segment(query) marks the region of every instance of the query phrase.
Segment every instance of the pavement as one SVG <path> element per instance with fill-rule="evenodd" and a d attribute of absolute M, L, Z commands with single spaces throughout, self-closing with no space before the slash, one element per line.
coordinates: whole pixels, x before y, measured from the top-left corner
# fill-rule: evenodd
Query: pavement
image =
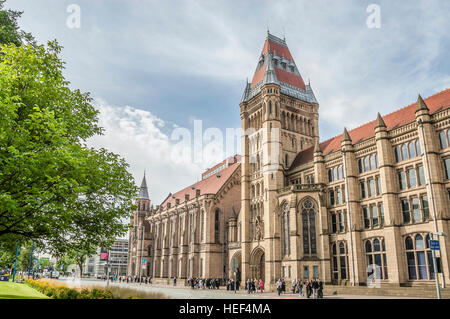
<path fill-rule="evenodd" d="M 108 285 L 132 288 L 149 292 L 155 292 L 164 294 L 169 297 L 175 299 L 262 299 L 266 298 L 273 299 L 302 299 L 309 300 L 308 298 L 297 295 L 299 294 L 285 293 L 278 296 L 276 292 L 253 293 L 249 294 L 245 291 L 241 290 L 236 292 L 226 290 L 226 286 L 219 289 L 194 289 L 183 286 L 173 286 L 154 284 L 124 283 L 113 282 Z M 331 295 L 325 294 L 323 299 L 424 299 L 422 298 L 418 298 L 391 296 L 348 295 L 343 294 Z M 86 279 L 75 279 L 61 278 L 60 280 L 68 285 L 77 287 L 88 286 L 106 286 L 106 280 Z"/>

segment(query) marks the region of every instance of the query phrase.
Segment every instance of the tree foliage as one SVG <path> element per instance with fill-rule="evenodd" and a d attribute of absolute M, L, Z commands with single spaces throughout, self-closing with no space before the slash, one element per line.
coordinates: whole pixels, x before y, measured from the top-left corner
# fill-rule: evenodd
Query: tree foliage
<path fill-rule="evenodd" d="M 24 43 L 35 44 L 35 41 L 31 34 L 19 29 L 18 18 L 20 18 L 23 12 L 16 11 L 4 9 L 4 4 L 7 0 L 0 0 L 0 45 L 7 44 L 14 44 L 18 46 Z"/>
<path fill-rule="evenodd" d="M 58 56 L 62 49 L 55 40 L 45 45 L 5 45 L 1 47 L 0 74 L 0 240 L 21 237 L 35 240 L 36 246 L 45 247 L 58 256 L 72 250 L 89 250 L 92 245 L 105 246 L 114 238 L 123 235 L 129 227 L 122 223 L 122 219 L 128 218 L 137 189 L 131 174 L 127 171 L 128 165 L 121 157 L 104 149 L 95 149 L 86 145 L 88 139 L 103 132 L 98 125 L 98 111 L 93 107 L 90 95 L 70 88 L 63 75 L 64 64 Z"/>

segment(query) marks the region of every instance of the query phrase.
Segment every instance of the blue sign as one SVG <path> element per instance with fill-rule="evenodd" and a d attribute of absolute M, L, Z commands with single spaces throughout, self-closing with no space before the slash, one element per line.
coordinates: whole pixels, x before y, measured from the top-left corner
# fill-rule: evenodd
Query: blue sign
<path fill-rule="evenodd" d="M 429 241 L 430 249 L 433 250 L 440 250 L 440 248 L 439 241 L 437 240 L 431 240 Z"/>
<path fill-rule="evenodd" d="M 146 259 L 143 259 L 142 262 L 142 264 L 146 264 Z"/>

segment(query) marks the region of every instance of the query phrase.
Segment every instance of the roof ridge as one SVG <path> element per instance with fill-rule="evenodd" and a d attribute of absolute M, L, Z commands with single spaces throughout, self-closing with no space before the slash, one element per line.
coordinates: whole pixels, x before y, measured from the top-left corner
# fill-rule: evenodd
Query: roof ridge
<path fill-rule="evenodd" d="M 414 102 L 405 106 L 399 108 L 391 112 L 381 116 L 384 118 L 390 115 L 407 108 L 418 103 L 416 102 L 418 101 Z M 443 90 L 427 97 L 423 99 L 425 100 L 429 99 L 438 95 L 442 94 L 447 91 L 450 91 L 450 88 L 447 88 Z M 349 130 L 349 133 L 357 129 L 376 121 L 376 119 L 364 123 Z M 322 142 L 321 143 L 321 144 L 332 140 L 342 135 L 342 133 L 337 135 Z"/>

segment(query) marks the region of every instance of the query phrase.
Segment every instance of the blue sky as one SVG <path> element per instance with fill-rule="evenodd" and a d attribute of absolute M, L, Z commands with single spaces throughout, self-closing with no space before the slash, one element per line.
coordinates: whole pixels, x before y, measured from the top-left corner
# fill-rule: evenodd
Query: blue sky
<path fill-rule="evenodd" d="M 130 164 L 131 171 L 139 183 L 146 168 L 151 196 L 157 205 L 166 195 L 196 181 L 203 170 L 213 164 L 211 160 L 200 163 L 176 164 L 166 159 L 174 143 L 170 137 L 174 127 L 192 128 L 194 120 L 203 119 L 203 127 L 240 128 L 239 103 L 247 77 L 251 79 L 269 26 L 270 32 L 281 37 L 285 34 L 287 43 L 305 82 L 309 79 L 320 105 L 320 134 L 322 140 L 341 134 L 345 125 L 350 129 L 376 118 L 376 112 L 387 114 L 416 100 L 418 92 L 427 97 L 450 86 L 450 34 L 450 1 L 275 1 L 187 1 L 105 0 L 9 0 L 5 6 L 24 11 L 20 24 L 23 29 L 33 33 L 40 43 L 56 38 L 64 47 L 62 58 L 67 62 L 65 74 L 72 87 L 91 92 L 101 113 L 100 120 L 107 134 L 92 141 L 92 145 L 105 147 L 125 157 Z M 81 28 L 72 30 L 66 26 L 67 6 L 73 3 L 79 5 L 81 12 Z M 366 27 L 367 7 L 371 4 L 379 4 L 381 11 L 381 25 L 379 29 Z"/>

